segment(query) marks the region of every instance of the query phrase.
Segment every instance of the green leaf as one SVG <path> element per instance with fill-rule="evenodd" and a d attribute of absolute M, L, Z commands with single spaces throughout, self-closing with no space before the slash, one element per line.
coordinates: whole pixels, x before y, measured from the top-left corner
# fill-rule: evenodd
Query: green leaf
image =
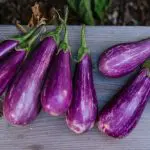
<path fill-rule="evenodd" d="M 80 0 L 67 0 L 67 2 L 70 8 L 75 12 L 77 12 L 78 5 L 78 1 Z"/>
<path fill-rule="evenodd" d="M 78 12 L 80 16 L 84 21 L 86 24 L 90 25 L 94 25 L 95 24 L 92 12 L 91 5 L 91 0 L 79 0 Z"/>
<path fill-rule="evenodd" d="M 111 4 L 111 0 L 94 0 L 94 10 L 96 14 L 101 20 L 102 22 L 104 19 L 104 17 L 107 10 Z"/>
<path fill-rule="evenodd" d="M 94 22 L 94 20 L 91 7 L 91 0 L 67 0 L 68 3 L 70 8 L 79 15 L 81 19 L 86 23 L 84 24 L 92 25 L 96 24 Z"/>

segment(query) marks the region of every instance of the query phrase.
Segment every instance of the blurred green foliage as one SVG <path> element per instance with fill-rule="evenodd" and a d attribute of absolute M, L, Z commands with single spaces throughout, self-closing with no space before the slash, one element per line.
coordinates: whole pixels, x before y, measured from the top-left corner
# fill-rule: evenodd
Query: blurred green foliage
<path fill-rule="evenodd" d="M 96 16 L 98 20 L 99 19 L 102 21 L 100 22 L 104 22 L 104 18 L 107 11 L 107 10 L 111 4 L 111 0 L 67 0 L 69 6 L 78 16 L 79 14 L 80 19 L 82 19 L 83 20 L 85 24 L 89 25 L 93 25 L 95 24 L 95 20 L 94 16 Z"/>

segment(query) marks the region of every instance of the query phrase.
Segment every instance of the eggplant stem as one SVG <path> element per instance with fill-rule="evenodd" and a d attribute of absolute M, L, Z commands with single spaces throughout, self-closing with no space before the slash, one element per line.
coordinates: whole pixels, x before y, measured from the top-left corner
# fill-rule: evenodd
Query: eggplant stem
<path fill-rule="evenodd" d="M 81 34 L 81 47 L 83 47 L 87 48 L 86 40 L 85 33 L 85 24 L 82 25 Z"/>
<path fill-rule="evenodd" d="M 43 36 L 41 40 L 47 37 L 51 36 L 56 42 L 58 45 L 60 42 L 60 34 L 65 23 L 66 21 L 67 23 L 68 14 L 68 10 L 66 10 L 65 17 L 65 21 L 61 18 L 57 10 L 55 8 L 54 10 L 57 14 L 59 19 L 61 22 L 61 24 L 60 25 L 56 27 L 55 31 L 52 31 L 48 32 L 44 35 Z M 66 35 L 65 40 L 68 41 L 68 33 L 66 33 Z M 67 43 L 68 45 L 68 42 Z"/>
<path fill-rule="evenodd" d="M 31 39 L 30 39 L 28 43 L 28 48 L 30 52 L 30 48 L 31 50 L 34 43 L 42 33 L 46 31 L 46 29 L 44 25 L 42 25 L 38 27 L 41 28 L 39 32 L 38 30 L 36 34 L 36 31 L 35 33 Z"/>
<path fill-rule="evenodd" d="M 44 25 L 40 25 L 42 26 L 39 26 L 35 32 L 30 39 L 29 38 L 26 42 L 19 45 L 16 50 L 23 49 L 27 50 L 25 51 L 30 51 L 32 48 L 35 42 L 44 31 L 45 33 L 45 29 L 46 29 Z M 39 30 L 40 27 L 40 32 Z"/>
<path fill-rule="evenodd" d="M 42 17 L 36 27 L 43 26 L 41 25 L 46 25 L 46 21 L 47 19 L 43 17 Z"/>
<path fill-rule="evenodd" d="M 32 29 L 27 33 L 24 35 L 18 35 L 11 38 L 12 39 L 18 41 L 19 41 L 20 45 L 21 44 L 31 36 L 37 29 L 38 28 L 34 28 Z"/>
<path fill-rule="evenodd" d="M 62 30 L 62 26 L 64 25 L 60 24 L 62 25 L 57 26 L 55 30 L 56 31 L 52 31 L 48 32 L 42 36 L 41 40 L 42 40 L 47 37 L 52 37 L 56 42 L 58 45 L 60 42 L 60 34 Z"/>
<path fill-rule="evenodd" d="M 27 30 L 20 24 L 18 20 L 16 22 L 16 26 L 19 30 L 25 34 L 26 32 L 27 34 Z"/>
<path fill-rule="evenodd" d="M 61 18 L 61 17 L 58 11 L 54 8 L 54 12 L 55 11 L 57 15 L 59 20 L 61 23 L 65 21 Z"/>
<path fill-rule="evenodd" d="M 77 61 L 80 62 L 86 53 L 87 54 L 89 52 L 89 48 L 88 50 L 86 42 L 85 29 L 85 25 L 82 25 L 81 34 L 81 45 L 78 51 Z"/>
<path fill-rule="evenodd" d="M 68 43 L 68 32 L 66 24 L 65 26 L 65 31 L 64 40 L 64 44 L 65 42 L 68 46 L 69 41 Z"/>
<path fill-rule="evenodd" d="M 64 41 L 68 46 L 68 33 L 67 26 L 68 14 L 69 12 L 68 7 L 66 7 L 65 12 L 64 26 L 65 30 Z"/>
<path fill-rule="evenodd" d="M 62 25 L 57 26 L 55 31 L 53 32 L 56 34 L 60 34 L 62 30 L 62 26 L 64 25 L 60 24 Z"/>
<path fill-rule="evenodd" d="M 67 25 L 68 15 L 69 11 L 67 6 L 65 9 L 65 13 L 64 24 L 64 31 L 65 29 L 64 34 L 64 39 L 60 44 L 59 48 L 58 53 L 62 50 L 66 51 L 70 49 L 68 38 L 68 34 Z"/>

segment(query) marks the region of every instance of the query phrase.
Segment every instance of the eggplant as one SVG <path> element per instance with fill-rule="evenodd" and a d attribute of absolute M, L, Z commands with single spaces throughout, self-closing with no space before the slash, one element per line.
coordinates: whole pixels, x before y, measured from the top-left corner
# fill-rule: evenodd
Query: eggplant
<path fill-rule="evenodd" d="M 33 51 L 32 55 L 25 60 L 19 72 L 15 77 L 13 81 L 6 94 L 6 97 L 4 101 L 3 110 L 4 116 L 7 121 L 11 124 L 18 125 L 25 125 L 29 123 L 36 118 L 40 110 L 40 91 L 42 87 L 44 78 L 46 72 L 50 62 L 56 50 L 57 46 L 56 39 L 58 39 L 61 29 L 59 25 L 57 28 L 57 32 L 51 32 L 46 35 L 48 36 L 44 38 L 41 42 L 37 49 Z M 59 27 L 59 32 L 58 30 Z"/>
<path fill-rule="evenodd" d="M 91 59 L 88 53 L 89 50 L 88 49 L 86 45 L 85 36 L 85 26 L 83 26 L 82 29 L 82 35 L 81 33 L 82 38 L 81 42 L 81 46 L 78 52 L 78 61 L 76 65 L 75 72 L 73 80 L 73 97 L 70 108 L 69 109 L 66 115 L 66 122 L 68 127 L 74 132 L 78 134 L 84 133 L 85 131 L 89 130 L 94 126 L 97 116 L 98 107 L 95 89 L 94 87 L 92 71 L 92 64 Z"/>
<path fill-rule="evenodd" d="M 146 39 L 144 40 L 135 42 L 125 43 L 119 44 L 112 47 L 108 49 L 100 56 L 98 64 L 99 70 L 101 73 L 108 77 L 117 78 L 126 75 L 131 72 L 144 62 L 150 55 L 150 39 Z"/>
<path fill-rule="evenodd" d="M 106 105 L 102 110 L 99 115 L 98 125 L 98 129 L 108 135 L 115 138 L 122 138 L 128 135 L 135 127 L 140 119 L 141 116 L 148 100 L 149 95 L 150 91 L 150 70 L 147 68 L 143 68 L 137 76 L 132 82 L 132 83 L 127 86 L 120 92 L 118 96 L 114 97 L 114 99 L 107 104 Z"/>
<path fill-rule="evenodd" d="M 6 40 L 1 43 L 0 44 L 0 58 L 1 58 L 14 49 L 19 43 L 19 41 L 15 40 Z"/>
<path fill-rule="evenodd" d="M 13 49 L 12 52 L 11 52 L 4 57 L 0 60 L 0 71 L 1 69 L 0 74 L 0 96 L 2 95 L 6 88 L 13 78 L 22 63 L 26 56 L 29 52 L 31 48 L 30 48 L 35 41 L 39 36 L 42 30 L 42 28 L 40 27 L 35 30 L 37 31 L 35 31 L 30 39 L 30 45 L 27 46 L 26 42 L 21 44 L 19 44 L 18 49 Z M 40 32 L 39 30 L 40 28 Z"/>
<path fill-rule="evenodd" d="M 58 52 L 55 56 L 51 64 L 50 69 L 49 69 L 47 78 L 44 85 L 43 89 L 41 93 L 41 101 L 42 107 L 44 110 L 44 111 L 53 116 L 58 116 L 63 114 L 66 113 L 71 103 L 72 97 L 72 82 L 71 63 L 71 56 L 70 47 L 68 43 L 68 32 L 65 24 L 65 37 L 63 41 L 61 43 Z"/>
<path fill-rule="evenodd" d="M 19 51 L 15 51 L 12 53 L 10 55 L 0 62 L 0 71 L 1 69 L 0 74 L 0 95 L 2 95 L 5 90 L 7 86 L 13 78 L 17 71 L 19 67 L 23 61 L 26 55 L 26 51 L 25 50 L 21 50 Z"/>
<path fill-rule="evenodd" d="M 0 59 L 1 59 L 5 56 L 10 52 L 14 51 L 14 49 L 15 49 L 17 45 L 24 43 L 30 36 L 31 38 L 31 36 L 37 29 L 38 28 L 34 28 L 29 31 L 29 32 L 24 35 L 15 36 L 10 39 L 4 41 L 0 43 Z"/>

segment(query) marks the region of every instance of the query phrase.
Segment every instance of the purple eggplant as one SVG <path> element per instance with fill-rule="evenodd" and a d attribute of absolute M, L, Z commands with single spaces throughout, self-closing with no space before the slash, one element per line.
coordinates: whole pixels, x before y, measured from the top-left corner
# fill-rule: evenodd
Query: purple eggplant
<path fill-rule="evenodd" d="M 140 118 L 148 100 L 149 95 L 150 91 L 150 70 L 147 68 L 143 68 L 132 83 L 125 88 L 122 92 L 104 107 L 100 113 L 99 117 L 98 126 L 99 130 L 100 130 L 110 136 L 117 138 L 121 138 L 128 135 L 135 127 L 140 119 Z"/>
<path fill-rule="evenodd" d="M 30 42 L 29 49 L 26 45 L 26 42 L 19 45 L 20 47 L 21 48 L 17 50 L 13 49 L 12 52 L 11 52 L 4 57 L 0 60 L 0 71 L 1 69 L 0 74 L 0 96 L 2 95 L 8 85 L 9 84 L 16 73 L 16 72 L 19 68 L 21 64 L 25 58 L 25 57 L 28 53 L 30 48 L 30 45 L 32 45 L 38 37 L 40 34 L 40 33 L 39 29 L 37 29 L 30 39 L 33 42 Z M 42 28 L 40 27 L 41 32 L 42 30 L 41 31 Z"/>
<path fill-rule="evenodd" d="M 144 62 L 150 55 L 150 39 L 146 39 L 146 40 L 139 41 L 137 42 L 125 43 L 113 46 L 107 50 L 100 56 L 98 66 L 99 64 L 99 71 L 103 73 L 106 76 L 115 78 L 123 76 L 131 72 Z"/>
<path fill-rule="evenodd" d="M 25 35 L 17 36 L 14 37 L 9 40 L 6 40 L 0 43 L 0 59 L 7 55 L 8 53 L 13 51 L 16 47 L 17 45 L 21 44 L 27 40 L 35 31 L 37 28 L 34 28 L 27 33 Z"/>
<path fill-rule="evenodd" d="M 60 26 L 58 27 L 60 30 L 55 30 L 58 32 L 49 33 L 43 40 L 35 51 L 33 51 L 32 55 L 25 60 L 23 65 L 19 72 L 14 79 L 14 80 L 9 88 L 8 92 L 6 93 L 6 97 L 4 101 L 3 111 L 4 115 L 4 116 L 9 123 L 16 125 L 25 125 L 29 123 L 33 120 L 35 119 L 39 112 L 40 108 L 40 100 L 39 102 L 40 90 L 41 90 L 45 74 L 47 70 L 49 64 L 56 50 L 57 46 L 56 40 L 61 30 Z M 52 36 L 47 36 L 50 35 Z"/>
<path fill-rule="evenodd" d="M 19 51 L 15 51 L 8 56 L 3 60 L 0 63 L 0 71 L 1 69 L 0 74 L 0 95 L 2 95 L 7 86 L 10 82 L 14 76 L 17 70 L 24 59 L 26 55 L 26 51 L 25 50 L 21 50 Z"/>
<path fill-rule="evenodd" d="M 14 49 L 19 43 L 19 41 L 15 40 L 6 40 L 1 43 L 0 44 L 0 58 L 1 58 L 8 53 Z"/>
<path fill-rule="evenodd" d="M 71 64 L 71 55 L 70 48 L 68 44 L 68 35 L 67 30 L 65 25 L 65 37 L 63 42 L 61 42 L 58 52 L 55 56 L 53 61 L 51 64 L 50 71 L 49 69 L 48 75 L 41 94 L 41 100 L 42 106 L 45 112 L 46 112 L 53 116 L 58 116 L 63 114 L 66 113 L 71 103 L 72 97 L 72 83 Z"/>
<path fill-rule="evenodd" d="M 93 81 L 92 68 L 92 64 L 91 59 L 88 53 L 88 48 L 86 47 L 85 34 L 85 26 L 83 26 L 82 31 L 82 35 L 81 46 L 78 52 L 78 62 L 76 65 L 75 73 L 73 83 L 73 97 L 71 105 L 66 115 L 66 122 L 69 128 L 74 132 L 78 134 L 82 133 L 90 129 L 94 126 L 97 116 L 97 112 L 98 108 L 96 94 Z"/>

